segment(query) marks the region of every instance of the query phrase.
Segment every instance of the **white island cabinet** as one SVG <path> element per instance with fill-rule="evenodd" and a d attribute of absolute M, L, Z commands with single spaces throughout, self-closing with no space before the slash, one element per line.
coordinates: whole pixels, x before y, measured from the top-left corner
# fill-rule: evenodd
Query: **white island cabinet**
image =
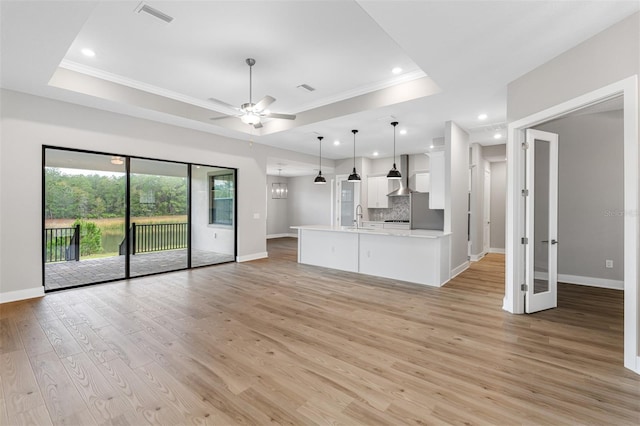
<path fill-rule="evenodd" d="M 325 226 L 300 226 L 291 228 L 298 229 L 298 262 L 302 263 L 415 283 L 432 286 L 442 286 L 450 279 L 449 246 L 449 234 L 441 231 L 385 229 L 359 229 Z"/>

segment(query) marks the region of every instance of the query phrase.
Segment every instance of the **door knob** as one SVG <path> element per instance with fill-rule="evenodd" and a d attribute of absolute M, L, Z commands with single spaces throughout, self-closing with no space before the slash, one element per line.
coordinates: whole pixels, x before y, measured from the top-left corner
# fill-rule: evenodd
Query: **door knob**
<path fill-rule="evenodd" d="M 551 242 L 552 246 L 554 244 L 558 244 L 558 241 L 554 239 L 552 239 Z"/>

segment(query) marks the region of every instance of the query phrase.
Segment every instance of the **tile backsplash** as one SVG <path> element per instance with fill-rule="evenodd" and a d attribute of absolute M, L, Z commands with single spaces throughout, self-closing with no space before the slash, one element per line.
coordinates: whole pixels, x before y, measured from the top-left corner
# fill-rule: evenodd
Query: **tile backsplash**
<path fill-rule="evenodd" d="M 373 221 L 396 220 L 410 220 L 410 197 L 406 196 L 396 196 L 392 197 L 389 197 L 389 208 L 368 208 L 369 220 Z"/>

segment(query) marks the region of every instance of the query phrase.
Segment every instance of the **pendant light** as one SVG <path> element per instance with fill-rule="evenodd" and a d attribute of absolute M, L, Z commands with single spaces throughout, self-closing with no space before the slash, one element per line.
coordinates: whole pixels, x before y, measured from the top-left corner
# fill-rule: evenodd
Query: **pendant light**
<path fill-rule="evenodd" d="M 387 177 L 387 179 L 392 180 L 398 180 L 402 178 L 400 171 L 397 170 L 395 161 L 396 159 L 396 135 L 395 131 L 398 124 L 399 123 L 395 121 L 390 123 L 393 127 L 394 136 L 393 139 L 393 165 L 392 169 L 388 172 Z"/>
<path fill-rule="evenodd" d="M 322 136 L 318 136 L 319 144 L 319 172 L 317 176 L 315 177 L 314 184 L 326 184 L 326 180 L 324 176 L 322 176 L 321 167 L 321 162 L 322 158 L 321 151 L 321 145 L 323 137 Z"/>
<path fill-rule="evenodd" d="M 359 182 L 362 180 L 361 179 L 356 170 L 355 163 L 355 141 L 356 133 L 358 133 L 358 130 L 352 130 L 354 142 L 353 143 L 354 154 L 353 157 L 353 169 L 352 173 L 348 178 L 348 182 Z"/>

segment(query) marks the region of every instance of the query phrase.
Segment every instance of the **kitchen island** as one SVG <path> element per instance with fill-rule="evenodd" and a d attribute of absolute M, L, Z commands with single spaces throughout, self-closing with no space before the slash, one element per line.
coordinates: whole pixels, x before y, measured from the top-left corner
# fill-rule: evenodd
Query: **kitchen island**
<path fill-rule="evenodd" d="M 431 286 L 443 286 L 450 278 L 450 234 L 442 231 L 387 229 L 373 229 L 314 225 L 291 227 L 298 230 L 298 262 L 300 263 L 388 278 Z"/>

